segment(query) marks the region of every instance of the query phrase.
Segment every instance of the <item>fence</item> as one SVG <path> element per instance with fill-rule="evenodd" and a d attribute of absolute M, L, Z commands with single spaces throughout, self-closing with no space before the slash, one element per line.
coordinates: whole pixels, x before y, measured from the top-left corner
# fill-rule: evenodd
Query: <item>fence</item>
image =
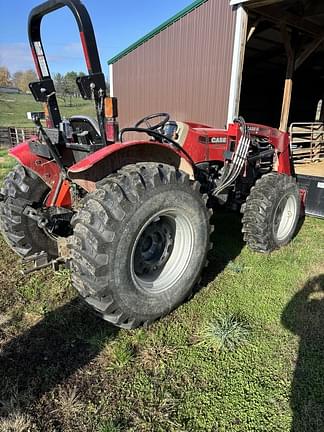
<path fill-rule="evenodd" d="M 8 148 L 17 145 L 17 144 L 26 140 L 36 133 L 36 129 L 34 128 L 21 128 L 7 127 L 4 127 L 0 128 L 0 147 Z"/>

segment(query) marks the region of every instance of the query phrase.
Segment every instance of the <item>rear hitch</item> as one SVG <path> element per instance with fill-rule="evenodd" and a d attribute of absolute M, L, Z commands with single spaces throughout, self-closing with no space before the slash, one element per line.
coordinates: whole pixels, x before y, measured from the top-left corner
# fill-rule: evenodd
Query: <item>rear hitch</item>
<path fill-rule="evenodd" d="M 70 255 L 69 250 L 67 244 L 67 239 L 61 237 L 58 241 L 58 249 L 59 255 L 57 259 L 49 260 L 47 253 L 43 251 L 34 254 L 21 260 L 23 269 L 22 267 L 21 273 L 25 276 L 31 273 L 41 270 L 45 268 L 50 267 L 55 271 L 59 270 L 59 266 L 63 265 L 69 269 Z"/>
<path fill-rule="evenodd" d="M 28 257 L 24 258 L 21 260 L 23 268 L 20 272 L 24 275 L 27 275 L 36 271 L 38 271 L 51 266 L 55 270 L 59 270 L 59 265 L 64 263 L 65 261 L 63 257 L 59 257 L 53 260 L 48 260 L 48 256 L 46 252 L 42 250 L 42 252 L 37 253 Z"/>

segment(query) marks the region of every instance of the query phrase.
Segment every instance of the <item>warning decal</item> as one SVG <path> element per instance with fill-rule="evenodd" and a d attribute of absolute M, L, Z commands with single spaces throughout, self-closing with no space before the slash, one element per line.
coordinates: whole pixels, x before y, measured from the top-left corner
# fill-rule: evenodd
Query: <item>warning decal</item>
<path fill-rule="evenodd" d="M 45 77 L 49 76 L 49 73 L 46 62 L 42 47 L 41 42 L 39 41 L 35 41 L 34 44 L 35 51 L 38 59 L 39 64 L 43 77 Z"/>

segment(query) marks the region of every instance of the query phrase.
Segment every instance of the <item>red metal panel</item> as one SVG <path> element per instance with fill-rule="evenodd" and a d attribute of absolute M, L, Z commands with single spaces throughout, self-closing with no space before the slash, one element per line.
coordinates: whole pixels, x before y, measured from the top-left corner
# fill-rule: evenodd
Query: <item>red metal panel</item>
<path fill-rule="evenodd" d="M 9 155 L 13 157 L 23 166 L 29 169 L 38 175 L 48 185 L 51 190 L 46 199 L 46 206 L 55 205 L 70 208 L 72 201 L 70 191 L 70 186 L 67 181 L 63 182 L 61 190 L 59 194 L 58 202 L 51 204 L 53 196 L 60 179 L 60 170 L 58 166 L 54 161 L 46 159 L 40 156 L 35 154 L 30 150 L 28 140 L 16 146 L 9 150 Z M 37 140 L 39 137 L 35 136 L 31 139 Z"/>
<path fill-rule="evenodd" d="M 129 141 L 122 143 L 118 143 L 112 144 L 101 149 L 91 154 L 70 167 L 68 171 L 69 174 L 77 173 L 82 172 L 90 168 L 102 160 L 109 157 L 111 155 L 118 152 L 123 149 L 130 147 L 137 146 L 142 146 L 144 147 L 148 145 L 151 147 L 153 144 L 149 141 L 137 141 Z M 154 142 L 154 145 L 160 147 L 164 148 L 172 152 L 175 152 L 180 157 L 184 157 L 178 150 L 172 148 L 167 144 L 165 144 Z M 129 163 L 126 159 L 125 164 Z"/>
<path fill-rule="evenodd" d="M 118 97 L 120 117 L 120 123 L 122 127 L 134 124 L 136 120 L 147 114 L 155 112 L 170 112 L 173 118 L 184 121 L 193 121 L 207 123 L 219 128 L 226 125 L 232 60 L 235 23 L 235 13 L 229 5 L 228 0 L 209 0 L 186 15 L 118 61 L 113 66 L 113 73 L 114 95 Z"/>
<path fill-rule="evenodd" d="M 29 147 L 28 140 L 16 146 L 9 150 L 9 155 L 15 158 L 20 164 L 34 172 L 43 179 L 45 183 L 50 187 L 48 188 L 53 188 L 58 181 L 60 172 L 58 165 L 54 161 L 50 161 L 35 154 L 31 152 Z M 38 139 L 36 136 L 31 138 L 36 140 Z"/>

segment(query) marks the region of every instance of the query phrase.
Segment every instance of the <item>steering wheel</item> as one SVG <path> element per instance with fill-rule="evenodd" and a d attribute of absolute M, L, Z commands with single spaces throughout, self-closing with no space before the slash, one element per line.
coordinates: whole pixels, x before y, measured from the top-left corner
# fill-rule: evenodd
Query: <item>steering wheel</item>
<path fill-rule="evenodd" d="M 147 129 L 152 130 L 156 130 L 161 128 L 169 121 L 170 117 L 171 116 L 167 113 L 155 113 L 157 114 L 152 114 L 143 118 L 136 123 L 134 127 L 137 128 L 142 127 L 140 126 L 144 123 L 145 124 Z M 160 117 L 164 118 L 160 121 L 160 122 L 154 125 L 152 125 L 149 121 Z"/>

